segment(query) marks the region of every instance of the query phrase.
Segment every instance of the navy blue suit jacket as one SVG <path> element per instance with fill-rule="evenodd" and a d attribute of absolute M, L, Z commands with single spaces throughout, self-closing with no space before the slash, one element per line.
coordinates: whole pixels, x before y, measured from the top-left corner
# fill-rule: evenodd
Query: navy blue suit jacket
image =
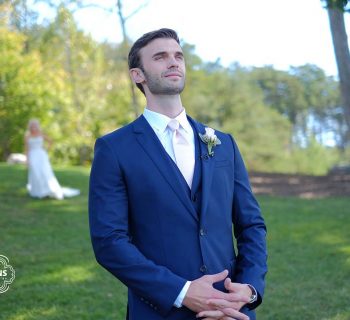
<path fill-rule="evenodd" d="M 241 283 L 248 283 L 254 286 L 259 294 L 257 305 L 261 302 L 264 290 L 264 278 L 267 270 L 265 241 L 266 229 L 258 204 L 251 191 L 246 170 L 237 146 L 230 135 L 215 131 L 222 144 L 214 148 L 214 157 L 207 157 L 207 144 L 200 143 L 200 156 L 195 160 L 200 162 L 201 168 L 202 193 L 200 214 L 196 211 L 170 159 L 153 130 L 144 117 L 140 116 L 137 120 L 124 127 L 97 139 L 90 179 L 89 212 L 91 237 L 94 251 L 98 262 L 128 287 L 128 320 L 139 320 L 178 319 L 184 320 L 196 319 L 195 314 L 185 307 L 178 309 L 172 305 L 188 279 L 193 280 L 207 274 L 213 274 L 227 269 L 232 280 Z M 204 126 L 188 117 L 196 133 L 205 133 Z M 254 312 L 245 308 L 244 312 L 254 319 Z M 234 248 L 233 231 L 237 242 L 237 254 Z M 217 285 L 217 289 L 224 290 L 222 283 Z"/>

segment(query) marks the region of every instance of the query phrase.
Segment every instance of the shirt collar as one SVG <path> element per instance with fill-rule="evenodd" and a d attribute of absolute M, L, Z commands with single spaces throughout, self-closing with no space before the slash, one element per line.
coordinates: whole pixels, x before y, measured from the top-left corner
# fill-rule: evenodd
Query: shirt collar
<path fill-rule="evenodd" d="M 146 119 L 153 129 L 161 133 L 164 133 L 170 120 L 172 120 L 171 118 L 165 115 L 150 110 L 146 108 L 145 107 L 143 114 L 143 115 Z M 192 129 L 187 117 L 185 109 L 183 109 L 183 111 L 175 118 L 179 123 L 182 128 L 188 133 L 190 133 Z"/>
<path fill-rule="evenodd" d="M 192 128 L 187 118 L 186 112 L 184 108 L 183 111 L 175 118 L 179 123 L 182 128 L 187 132 L 185 133 L 190 133 L 192 132 Z"/>

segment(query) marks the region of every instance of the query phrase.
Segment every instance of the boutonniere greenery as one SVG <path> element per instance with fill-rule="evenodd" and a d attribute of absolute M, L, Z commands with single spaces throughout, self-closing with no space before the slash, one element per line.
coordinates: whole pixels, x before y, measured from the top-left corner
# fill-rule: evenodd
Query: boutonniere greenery
<path fill-rule="evenodd" d="M 213 148 L 216 146 L 221 144 L 221 142 L 215 134 L 215 130 L 211 128 L 207 127 L 205 129 L 205 134 L 198 133 L 202 141 L 206 144 L 207 144 L 208 154 L 209 156 L 213 157 L 214 155 L 214 153 Z"/>

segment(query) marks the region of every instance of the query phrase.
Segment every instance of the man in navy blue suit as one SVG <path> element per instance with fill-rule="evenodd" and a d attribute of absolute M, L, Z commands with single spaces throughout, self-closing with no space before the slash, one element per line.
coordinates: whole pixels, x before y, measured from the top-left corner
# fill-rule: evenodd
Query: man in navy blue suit
<path fill-rule="evenodd" d="M 204 126 L 187 115 L 181 101 L 180 95 L 185 85 L 185 63 L 183 53 L 176 32 L 170 29 L 162 29 L 145 34 L 136 41 L 129 53 L 130 76 L 146 97 L 147 106 L 140 117 L 128 125 L 97 139 L 90 179 L 89 212 L 91 238 L 97 261 L 128 287 L 127 320 L 156 320 L 160 319 L 187 320 L 199 318 L 207 319 L 238 320 L 255 319 L 254 309 L 262 302 L 265 275 L 267 271 L 266 228 L 257 202 L 253 196 L 244 164 L 234 139 L 229 135 Z"/>

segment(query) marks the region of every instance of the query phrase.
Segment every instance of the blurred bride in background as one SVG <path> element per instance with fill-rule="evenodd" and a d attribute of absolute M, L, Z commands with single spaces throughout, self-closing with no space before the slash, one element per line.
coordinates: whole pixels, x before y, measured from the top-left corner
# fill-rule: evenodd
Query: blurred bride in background
<path fill-rule="evenodd" d="M 54 174 L 46 151 L 43 144 L 46 142 L 50 148 L 51 144 L 51 140 L 47 136 L 42 133 L 38 119 L 31 119 L 28 124 L 28 130 L 25 136 L 25 149 L 27 157 L 28 175 L 28 183 L 27 188 L 30 196 L 37 198 L 51 197 L 60 200 L 66 197 L 78 196 L 81 192 L 77 189 L 61 187 Z"/>

